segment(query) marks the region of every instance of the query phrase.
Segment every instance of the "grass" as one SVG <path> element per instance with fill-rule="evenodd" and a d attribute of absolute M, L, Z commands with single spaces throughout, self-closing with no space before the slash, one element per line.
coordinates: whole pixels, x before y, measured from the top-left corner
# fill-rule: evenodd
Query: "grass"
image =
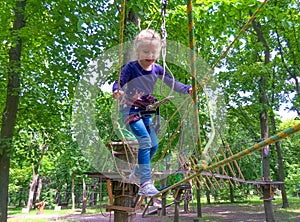
<path fill-rule="evenodd" d="M 8 215 L 13 216 L 19 216 L 15 218 L 9 218 L 7 222 L 46 222 L 50 221 L 50 218 L 57 218 L 61 216 L 72 214 L 80 214 L 81 209 L 74 209 L 76 210 L 68 209 L 63 209 L 59 211 L 54 211 L 54 209 L 45 209 L 43 215 L 37 215 L 37 210 L 33 210 L 28 213 L 22 213 L 22 209 L 20 208 L 9 207 L 8 211 Z M 300 198 L 289 198 L 289 208 L 282 208 L 282 203 L 280 198 L 278 198 L 272 202 L 274 211 L 275 217 L 281 221 L 290 222 L 294 222 L 299 221 L 300 215 Z M 230 207 L 236 211 L 238 208 L 242 209 L 246 209 L 250 212 L 256 212 L 257 208 L 260 211 L 264 211 L 263 205 L 263 201 L 258 198 L 255 198 L 235 203 L 223 202 L 215 202 L 211 204 L 205 204 L 205 199 L 202 199 L 202 207 L 206 207 L 206 209 L 212 209 L 219 206 L 226 207 L 226 206 Z M 203 215 L 200 221 L 222 221 L 222 216 L 214 214 L 210 214 L 207 212 L 203 211 Z M 86 214 L 95 214 L 100 213 L 100 208 L 87 208 Z M 196 201 L 190 203 L 190 209 L 196 209 Z M 105 209 L 102 209 L 102 212 L 105 212 Z M 169 198 L 168 202 L 171 200 Z"/>
<path fill-rule="evenodd" d="M 80 214 L 81 210 L 82 209 L 73 209 L 75 210 L 69 209 L 62 209 L 58 211 L 56 211 L 52 208 L 53 209 L 44 209 L 44 213 L 42 215 L 38 215 L 38 210 L 32 210 L 28 213 L 22 213 L 22 208 L 9 207 L 8 211 L 8 215 L 11 216 L 19 216 L 16 218 L 9 218 L 8 221 L 11 222 L 32 222 L 30 221 L 39 222 L 48 222 L 51 218 L 56 217 L 56 218 L 61 216 L 73 214 Z M 100 209 L 98 209 L 88 208 L 86 213 L 84 214 L 91 214 L 100 213 Z M 35 216 L 39 218 L 34 218 Z"/>
<path fill-rule="evenodd" d="M 289 198 L 288 200 L 289 204 L 289 208 L 282 208 L 282 202 L 281 198 L 278 198 L 272 201 L 274 214 L 276 219 L 276 221 L 287 222 L 299 222 L 300 218 L 300 198 Z M 225 202 L 217 202 L 210 204 L 202 204 L 203 207 L 213 208 L 215 206 L 223 206 L 234 207 L 236 212 L 239 208 L 242 212 L 242 210 L 245 209 L 250 212 L 255 212 L 260 211 L 264 212 L 263 201 L 258 198 L 251 198 L 250 200 L 233 203 Z M 223 219 L 224 218 L 214 215 L 215 216 L 210 215 L 203 211 L 203 215 L 201 219 L 203 221 L 222 221 Z"/>
<path fill-rule="evenodd" d="M 278 207 L 274 209 L 276 215 L 276 212 L 279 212 L 287 216 L 287 218 L 291 218 L 300 217 L 300 198 L 292 198 L 294 199 L 289 199 L 289 207 L 287 208 L 282 208 L 281 205 L 281 200 L 279 200 L 277 201 L 279 206 L 280 207 Z M 274 202 L 276 203 L 275 200 Z M 299 218 L 298 219 L 299 221 Z"/>
<path fill-rule="evenodd" d="M 58 211 L 54 211 L 53 209 L 46 209 L 44 210 L 44 214 L 48 214 L 63 215 L 77 213 L 81 212 L 81 210 L 82 209 L 78 208 L 73 210 L 71 209 L 62 209 Z M 22 214 L 26 215 L 27 214 L 32 215 L 36 215 L 38 212 L 38 210 L 32 210 L 28 213 L 22 213 L 22 209 L 20 208 L 13 208 L 8 210 L 8 215 L 15 215 Z M 92 208 L 87 208 L 87 212 L 84 214 L 87 214 L 100 213 L 100 209 Z"/>

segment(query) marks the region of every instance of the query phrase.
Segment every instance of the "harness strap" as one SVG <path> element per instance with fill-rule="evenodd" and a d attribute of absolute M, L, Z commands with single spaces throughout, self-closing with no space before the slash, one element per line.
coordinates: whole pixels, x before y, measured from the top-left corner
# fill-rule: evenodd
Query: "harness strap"
<path fill-rule="evenodd" d="M 142 96 L 142 97 L 138 99 L 134 99 L 130 97 L 123 97 L 122 102 L 124 104 L 131 106 L 137 107 L 141 109 L 141 110 L 145 110 L 149 111 L 154 109 L 148 109 L 147 107 L 156 102 L 157 102 L 157 100 L 154 96 L 150 95 L 145 95 L 147 96 Z"/>
<path fill-rule="evenodd" d="M 128 128 L 130 123 L 133 122 L 140 120 L 143 116 L 148 115 L 155 114 L 155 129 L 158 133 L 159 132 L 160 124 L 159 112 L 159 108 L 155 109 L 157 110 L 145 110 L 135 113 L 127 115 L 123 120 L 127 128 Z"/>
<path fill-rule="evenodd" d="M 128 98 L 123 100 L 126 102 L 126 103 L 139 108 L 142 110 L 139 112 L 127 115 L 123 120 L 127 128 L 129 128 L 129 124 L 132 122 L 140 120 L 143 116 L 148 115 L 155 114 L 155 118 L 154 123 L 156 132 L 159 133 L 160 131 L 160 117 L 159 106 L 165 103 L 169 100 L 175 97 L 173 96 L 168 96 L 163 99 L 164 100 L 158 101 L 155 97 L 151 96 L 147 96 L 147 100 L 146 102 L 142 100 L 137 100 L 133 101 L 133 100 Z"/>

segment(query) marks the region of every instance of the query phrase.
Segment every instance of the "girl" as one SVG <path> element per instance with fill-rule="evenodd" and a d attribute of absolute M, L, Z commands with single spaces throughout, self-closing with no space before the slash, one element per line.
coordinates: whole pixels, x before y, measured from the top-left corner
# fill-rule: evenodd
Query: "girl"
<path fill-rule="evenodd" d="M 113 85 L 113 99 L 121 99 L 120 111 L 122 112 L 123 121 L 133 133 L 138 141 L 139 145 L 138 156 L 138 167 L 129 178 L 133 180 L 135 178 L 140 177 L 140 182 L 139 195 L 152 196 L 159 192 L 153 184 L 151 173 L 150 161 L 158 148 L 158 139 L 153 125 L 151 112 L 146 113 L 146 107 L 157 100 L 152 95 L 157 78 L 163 79 L 164 83 L 170 87 L 174 87 L 175 91 L 185 94 L 192 94 L 192 89 L 191 87 L 174 80 L 167 72 L 163 78 L 164 70 L 159 64 L 155 63 L 160 54 L 161 46 L 161 39 L 159 34 L 153 30 L 147 29 L 142 31 L 135 37 L 134 46 L 137 57 L 137 61 L 132 61 L 126 64 L 123 68 L 120 75 L 120 84 L 119 84 L 117 79 Z"/>

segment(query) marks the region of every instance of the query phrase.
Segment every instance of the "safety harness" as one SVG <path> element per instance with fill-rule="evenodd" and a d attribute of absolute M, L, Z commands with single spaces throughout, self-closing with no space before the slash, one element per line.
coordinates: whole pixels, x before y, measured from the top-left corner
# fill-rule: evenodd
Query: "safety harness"
<path fill-rule="evenodd" d="M 140 120 L 143 116 L 155 114 L 154 122 L 154 126 L 157 133 L 160 132 L 160 117 L 159 106 L 168 101 L 170 99 L 175 97 L 173 96 L 169 96 L 164 98 L 163 100 L 159 101 L 153 96 L 151 95 L 147 95 L 141 97 L 136 100 L 132 98 L 128 97 L 123 97 L 122 102 L 124 104 L 140 111 L 136 112 L 135 112 L 126 116 L 123 120 L 126 126 L 128 127 L 130 123 Z"/>

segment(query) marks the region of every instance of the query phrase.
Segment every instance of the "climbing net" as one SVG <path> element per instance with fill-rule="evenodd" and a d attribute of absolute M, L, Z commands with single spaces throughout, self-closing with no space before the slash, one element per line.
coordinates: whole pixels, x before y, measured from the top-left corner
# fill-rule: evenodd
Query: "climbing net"
<path fill-rule="evenodd" d="M 212 67 L 195 55 L 193 32 L 194 26 L 191 0 L 188 5 L 190 48 L 175 42 L 166 40 L 166 32 L 163 16 L 162 28 L 163 40 L 166 46 L 162 51 L 163 68 L 173 74 L 166 64 L 176 64 L 178 70 L 187 73 L 191 73 L 193 92 L 193 96 L 178 94 L 160 82 L 157 83 L 154 93 L 157 97 L 163 99 L 171 95 L 174 96 L 162 109 L 161 115 L 162 121 L 159 139 L 161 145 L 152 164 L 154 171 L 176 170 L 186 167 L 194 169 L 212 169 L 226 163 L 227 160 L 216 164 L 209 165 L 212 156 L 217 152 L 225 126 L 224 116 L 226 112 L 221 90 L 213 74 L 213 70 L 226 55 L 234 43 L 248 27 L 267 1 L 264 1 L 241 30 L 237 36 Z M 99 129 L 96 124 L 97 120 L 96 102 L 99 95 L 99 85 L 104 84 L 105 78 L 114 68 L 119 72 L 123 65 L 124 49 L 134 48 L 131 42 L 123 42 L 125 0 L 122 5 L 120 33 L 120 46 L 111 48 L 103 53 L 97 60 L 92 63 L 80 81 L 76 90 L 73 109 L 73 123 L 72 128 L 74 136 L 85 157 L 90 160 L 91 164 L 97 171 L 107 173 L 108 177 L 117 172 L 122 179 L 133 171 L 136 160 L 136 152 L 130 148 L 130 141 L 134 139 L 122 124 L 122 122 L 117 114 L 119 105 L 117 100 L 112 106 L 110 119 L 113 126 L 113 131 L 107 131 L 108 134 L 118 133 L 121 143 L 124 148 L 122 152 L 124 158 L 119 158 L 115 155 L 118 151 L 110 149 L 106 142 L 99 135 Z M 208 120 L 200 126 L 199 117 Z M 100 126 L 104 128 L 111 129 L 106 126 Z M 165 10 L 161 14 L 165 16 Z M 199 97 L 200 93 L 204 96 Z M 239 153 L 238 157 L 243 156 Z"/>
<path fill-rule="evenodd" d="M 193 96 L 185 95 L 180 95 L 173 91 L 173 87 L 169 88 L 160 82 L 157 85 L 154 95 L 160 98 L 164 99 L 171 96 L 175 97 L 169 101 L 168 108 L 165 108 L 165 114 L 161 131 L 159 135 L 160 144 L 165 144 L 159 148 L 158 154 L 154 160 L 154 171 L 173 170 L 179 169 L 187 165 L 192 166 L 201 159 L 206 162 L 210 161 L 209 156 L 209 152 L 216 152 L 217 144 L 219 140 L 216 131 L 221 132 L 224 128 L 224 123 L 223 119 L 225 112 L 222 97 L 222 93 L 213 77 L 206 79 L 205 86 L 200 82 L 196 82 L 196 79 L 203 79 L 206 74 L 211 74 L 212 70 L 205 62 L 195 56 L 193 48 L 180 45 L 178 42 L 166 41 L 167 31 L 165 27 L 166 1 L 162 2 L 162 17 L 162 55 L 161 57 L 164 70 L 162 82 L 166 71 L 174 78 L 171 70 L 168 68 L 167 63 L 176 64 L 178 68 L 187 73 L 192 72 Z M 125 171 L 133 170 L 136 162 L 134 153 L 129 149 L 128 140 L 124 135 L 124 128 L 118 115 L 118 101 L 112 106 L 115 107 L 113 111 L 114 131 L 119 134 L 124 146 L 125 155 L 126 159 L 122 159 L 115 158 L 115 163 L 118 172 L 123 176 Z M 198 111 L 199 107 L 197 95 L 197 85 L 200 86 L 205 96 L 201 97 L 205 113 L 209 116 L 207 130 L 200 129 Z M 201 144 L 200 130 L 208 132 L 204 136 L 205 142 Z M 189 20 L 192 18 L 191 11 L 191 4 L 189 4 Z M 120 43 L 119 52 L 122 51 L 123 43 Z M 193 33 L 190 33 L 190 41 L 193 41 Z M 175 128 L 171 126 L 175 121 L 177 125 Z M 123 64 L 119 58 L 119 68 Z M 205 145 L 202 153 L 201 145 Z M 118 78 L 120 81 L 120 68 Z M 199 70 L 196 78 L 196 70 Z M 190 22 L 190 26 L 194 22 Z M 215 129 L 219 126 L 223 127 Z M 191 165 L 190 161 L 194 161 Z M 188 29 L 193 30 L 193 27 Z M 168 50 L 165 49 L 168 45 Z"/>

